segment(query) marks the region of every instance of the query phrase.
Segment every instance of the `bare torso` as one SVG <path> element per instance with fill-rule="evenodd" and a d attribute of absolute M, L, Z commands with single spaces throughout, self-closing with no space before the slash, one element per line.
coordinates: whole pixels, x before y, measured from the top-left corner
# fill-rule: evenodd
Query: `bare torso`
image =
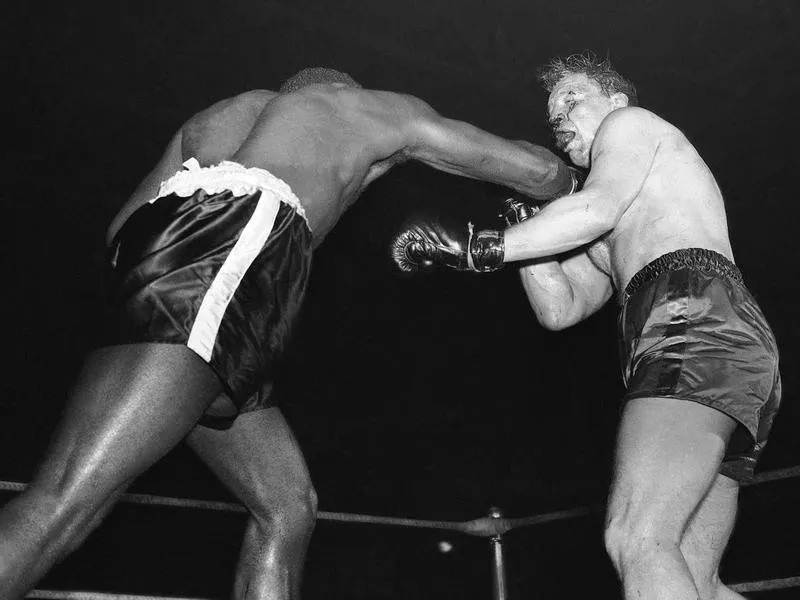
<path fill-rule="evenodd" d="M 589 247 L 588 253 L 593 263 L 611 277 L 617 290 L 621 291 L 640 269 L 659 256 L 680 248 L 698 247 L 713 250 L 733 261 L 733 255 L 728 234 L 726 215 L 722 195 L 710 170 L 691 144 L 679 130 L 656 116 L 648 126 L 660 142 L 648 174 L 640 192 L 612 231 Z"/>
<path fill-rule="evenodd" d="M 136 208 L 156 196 L 159 184 L 181 169 L 183 161 L 195 156 L 204 167 L 225 160 L 239 162 L 245 166 L 265 169 L 288 184 L 301 201 L 317 245 L 368 184 L 404 158 L 403 151 L 407 143 L 407 115 L 418 109 L 413 98 L 397 94 L 333 86 L 312 86 L 287 96 L 264 90 L 251 91 L 220 102 L 191 118 L 181 130 L 179 148 L 169 149 L 157 167 L 134 194 L 111 225 L 108 238 L 112 238 L 121 225 Z"/>

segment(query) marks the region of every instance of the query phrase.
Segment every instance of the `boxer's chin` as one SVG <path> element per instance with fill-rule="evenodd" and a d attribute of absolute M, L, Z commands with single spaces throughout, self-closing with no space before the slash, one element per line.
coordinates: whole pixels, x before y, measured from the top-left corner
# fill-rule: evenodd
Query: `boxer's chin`
<path fill-rule="evenodd" d="M 571 162 L 577 166 L 584 168 L 589 166 L 589 158 L 587 153 L 583 152 L 581 148 L 576 146 L 567 150 L 567 153 L 570 158 Z"/>

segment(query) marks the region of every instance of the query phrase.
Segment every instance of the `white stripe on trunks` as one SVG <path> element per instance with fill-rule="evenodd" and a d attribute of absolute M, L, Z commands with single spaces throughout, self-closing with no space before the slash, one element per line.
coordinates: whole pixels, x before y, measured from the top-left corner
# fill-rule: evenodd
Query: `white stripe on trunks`
<path fill-rule="evenodd" d="M 256 208 L 203 298 L 189 336 L 187 346 L 208 362 L 212 355 L 219 327 L 227 307 L 245 273 L 263 247 L 272 230 L 281 202 L 274 194 L 262 189 Z"/>
<path fill-rule="evenodd" d="M 227 160 L 210 167 L 201 167 L 197 158 L 191 158 L 183 163 L 185 170 L 180 171 L 161 184 L 158 194 L 151 202 L 172 194 L 187 198 L 202 188 L 206 193 L 214 194 L 229 190 L 236 197 L 260 192 L 255 210 L 204 296 L 189 335 L 187 346 L 208 362 L 213 352 L 218 331 L 226 310 L 244 275 L 267 241 L 282 203 L 292 206 L 297 214 L 307 221 L 303 206 L 288 184 L 264 169 L 248 167 Z"/>

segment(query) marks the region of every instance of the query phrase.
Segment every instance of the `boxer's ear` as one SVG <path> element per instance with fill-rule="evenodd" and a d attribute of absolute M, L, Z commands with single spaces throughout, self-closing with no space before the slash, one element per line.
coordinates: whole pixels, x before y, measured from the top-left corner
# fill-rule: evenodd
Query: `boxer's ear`
<path fill-rule="evenodd" d="M 626 93 L 620 92 L 614 92 L 610 97 L 612 104 L 614 108 L 618 108 L 627 107 L 629 104 L 629 98 Z"/>

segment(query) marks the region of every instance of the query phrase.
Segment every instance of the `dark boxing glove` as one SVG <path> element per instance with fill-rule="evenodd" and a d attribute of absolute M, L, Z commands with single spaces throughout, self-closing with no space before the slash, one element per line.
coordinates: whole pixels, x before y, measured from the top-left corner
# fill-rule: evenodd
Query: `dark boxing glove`
<path fill-rule="evenodd" d="M 552 200 L 543 202 L 534 200 L 526 196 L 520 194 L 516 194 L 503 201 L 503 209 L 500 216 L 508 227 L 509 226 L 520 223 L 536 215 Z M 572 167 L 568 167 L 572 181 L 571 189 L 567 194 L 572 194 L 581 189 L 586 178 L 583 172 Z"/>
<path fill-rule="evenodd" d="M 416 272 L 432 266 L 441 265 L 461 271 L 469 271 L 486 272 L 498 270 L 503 266 L 504 250 L 504 240 L 502 231 L 490 230 L 475 231 L 471 222 L 462 231 L 449 231 L 438 222 L 414 223 L 396 237 L 391 246 L 392 257 L 401 270 L 407 272 Z"/>
<path fill-rule="evenodd" d="M 532 203 L 524 197 L 520 195 L 516 195 L 503 200 L 503 209 L 500 216 L 508 227 L 524 221 L 534 216 L 541 211 L 542 205 L 537 205 Z"/>

